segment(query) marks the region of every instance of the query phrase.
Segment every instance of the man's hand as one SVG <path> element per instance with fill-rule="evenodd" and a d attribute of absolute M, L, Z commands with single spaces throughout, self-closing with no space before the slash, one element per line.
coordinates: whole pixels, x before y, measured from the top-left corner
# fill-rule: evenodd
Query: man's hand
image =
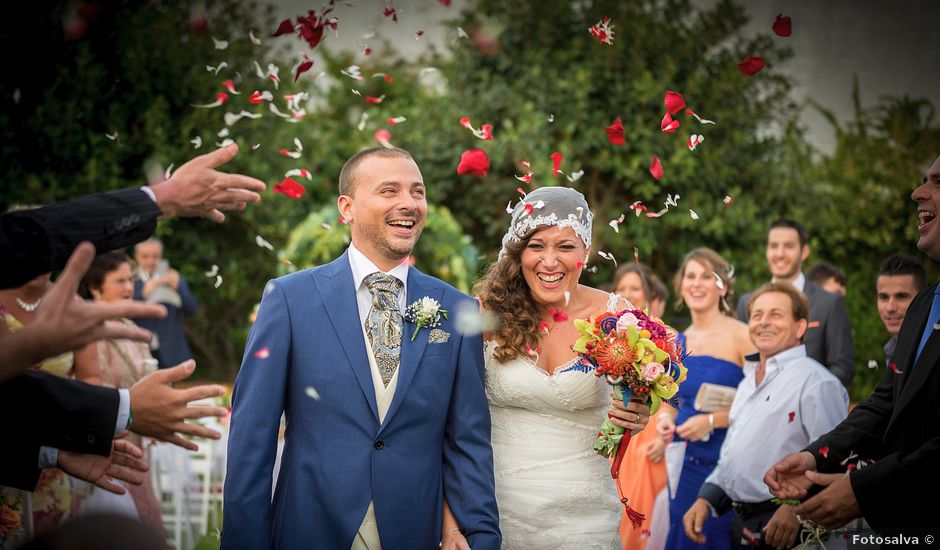
<path fill-rule="evenodd" d="M 804 474 L 808 472 L 815 472 L 816 466 L 815 457 L 808 450 L 787 455 L 769 469 L 764 477 L 764 481 L 773 495 L 783 500 L 794 499 L 800 499 L 806 496 L 808 490 L 812 485 L 811 479 Z"/>
<path fill-rule="evenodd" d="M 165 317 L 167 313 L 164 306 L 127 300 L 115 302 L 88 302 L 75 297 L 79 283 L 95 257 L 95 247 L 86 241 L 76 248 L 59 278 L 45 293 L 32 323 L 18 333 L 0 335 L 0 381 L 47 358 L 81 347 L 90 342 L 107 338 L 124 338 L 148 342 L 152 336 L 148 331 L 107 320 L 125 317 Z"/>
<path fill-rule="evenodd" d="M 114 483 L 113 478 L 135 485 L 141 485 L 144 480 L 144 472 L 148 471 L 149 465 L 142 460 L 143 452 L 140 448 L 123 439 L 114 439 L 112 446 L 111 454 L 106 457 L 97 455 L 74 453 L 59 450 L 57 466 L 71 476 L 84 480 L 110 492 L 123 495 L 126 491 L 121 485 Z"/>
<path fill-rule="evenodd" d="M 764 528 L 764 543 L 779 550 L 785 550 L 792 547 L 800 530 L 800 526 L 799 521 L 794 514 L 793 507 L 786 505 L 781 505 Z"/>
<path fill-rule="evenodd" d="M 238 152 L 238 146 L 234 144 L 228 146 L 195 158 L 179 167 L 169 180 L 150 186 L 156 197 L 157 204 L 165 217 L 179 216 L 186 217 L 204 217 L 216 222 L 223 222 L 225 217 L 222 211 L 233 210 L 243 210 L 248 203 L 256 203 L 260 201 L 260 193 L 266 189 L 266 185 L 259 180 L 243 175 L 218 172 L 216 168 L 230 161 Z"/>
<path fill-rule="evenodd" d="M 163 283 L 168 286 L 175 290 L 178 289 L 179 284 L 180 276 L 178 271 L 174 269 L 170 269 L 163 277 Z"/>
<path fill-rule="evenodd" d="M 797 515 L 830 529 L 841 527 L 850 521 L 861 516 L 861 512 L 848 475 L 840 473 L 832 474 L 823 474 L 813 471 L 806 471 L 805 476 L 810 483 L 826 487 L 818 494 L 804 502 L 793 510 Z"/>
<path fill-rule="evenodd" d="M 650 409 L 647 404 L 631 400 L 625 405 L 622 400 L 613 400 L 612 405 L 608 412 L 608 415 L 612 423 L 635 433 L 644 429 L 649 422 L 650 414 Z"/>
<path fill-rule="evenodd" d="M 217 385 L 201 385 L 186 389 L 174 389 L 171 384 L 185 379 L 193 373 L 196 363 L 192 360 L 188 360 L 173 368 L 160 370 L 148 375 L 129 388 L 132 422 L 129 429 L 135 433 L 175 444 L 189 450 L 198 450 L 198 445 L 184 438 L 179 434 L 215 439 L 221 437 L 218 432 L 199 425 L 185 422 L 185 420 L 214 416 L 218 417 L 227 414 L 227 409 L 223 407 L 188 406 L 189 402 L 224 394 L 224 387 Z"/>
<path fill-rule="evenodd" d="M 697 498 L 696 500 L 683 517 L 683 524 L 686 536 L 693 541 L 699 544 L 705 543 L 706 538 L 702 531 L 704 523 L 709 514 L 709 506 L 706 500 L 702 498 Z"/>

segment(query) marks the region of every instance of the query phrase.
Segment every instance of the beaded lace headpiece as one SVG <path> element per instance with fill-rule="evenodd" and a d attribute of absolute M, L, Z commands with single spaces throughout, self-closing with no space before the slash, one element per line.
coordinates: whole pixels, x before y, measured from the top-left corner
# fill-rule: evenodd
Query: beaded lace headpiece
<path fill-rule="evenodd" d="M 509 243 L 523 239 L 538 227 L 545 226 L 570 227 L 584 243 L 586 247 L 590 247 L 593 216 L 583 195 L 574 189 L 563 187 L 541 187 L 527 194 L 512 210 L 510 227 L 502 240 L 502 247 L 499 254 L 500 259 L 506 252 L 506 247 Z"/>

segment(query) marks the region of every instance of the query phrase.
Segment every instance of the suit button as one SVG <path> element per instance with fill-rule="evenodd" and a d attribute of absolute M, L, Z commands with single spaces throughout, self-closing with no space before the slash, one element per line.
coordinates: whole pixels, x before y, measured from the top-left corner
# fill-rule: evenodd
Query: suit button
<path fill-rule="evenodd" d="M 384 448 L 384 443 L 382 440 L 378 440 L 374 443 L 374 447 L 376 450 L 380 450 Z"/>
<path fill-rule="evenodd" d="M 96 439 L 94 434 L 90 434 L 87 436 L 87 440 L 89 444 L 94 444 Z"/>

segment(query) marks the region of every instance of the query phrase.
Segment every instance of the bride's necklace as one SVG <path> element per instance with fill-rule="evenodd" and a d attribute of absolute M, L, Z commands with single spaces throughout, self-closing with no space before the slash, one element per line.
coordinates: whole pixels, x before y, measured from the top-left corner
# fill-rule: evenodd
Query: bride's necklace
<path fill-rule="evenodd" d="M 25 301 L 18 297 L 15 298 L 17 305 L 22 309 L 27 312 L 33 312 L 38 308 L 42 301 L 42 295 L 36 301 L 31 303 Z"/>

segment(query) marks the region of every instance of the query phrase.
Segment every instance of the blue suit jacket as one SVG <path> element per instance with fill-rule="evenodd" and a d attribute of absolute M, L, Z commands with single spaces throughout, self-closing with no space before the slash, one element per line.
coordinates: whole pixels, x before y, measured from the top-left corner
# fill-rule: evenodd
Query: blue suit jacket
<path fill-rule="evenodd" d="M 267 286 L 235 386 L 228 454 L 222 545 L 224 549 L 308 548 L 349 549 L 372 499 L 383 548 L 436 549 L 441 533 L 442 500 L 445 496 L 474 550 L 500 547 L 490 436 L 490 419 L 484 391 L 482 336 L 463 336 L 455 330 L 453 316 L 438 327 L 451 333 L 447 343 L 428 344 L 428 330 L 423 328 L 413 342 L 409 337 L 413 327 L 406 323 L 396 392 L 383 424 L 379 424 L 375 396 L 348 258 L 347 253 L 329 264 L 276 279 Z M 451 312 L 472 299 L 439 280 L 411 268 L 406 288 L 409 303 L 427 295 Z M 286 413 L 285 445 L 273 501 L 270 490 L 281 413 Z"/>

